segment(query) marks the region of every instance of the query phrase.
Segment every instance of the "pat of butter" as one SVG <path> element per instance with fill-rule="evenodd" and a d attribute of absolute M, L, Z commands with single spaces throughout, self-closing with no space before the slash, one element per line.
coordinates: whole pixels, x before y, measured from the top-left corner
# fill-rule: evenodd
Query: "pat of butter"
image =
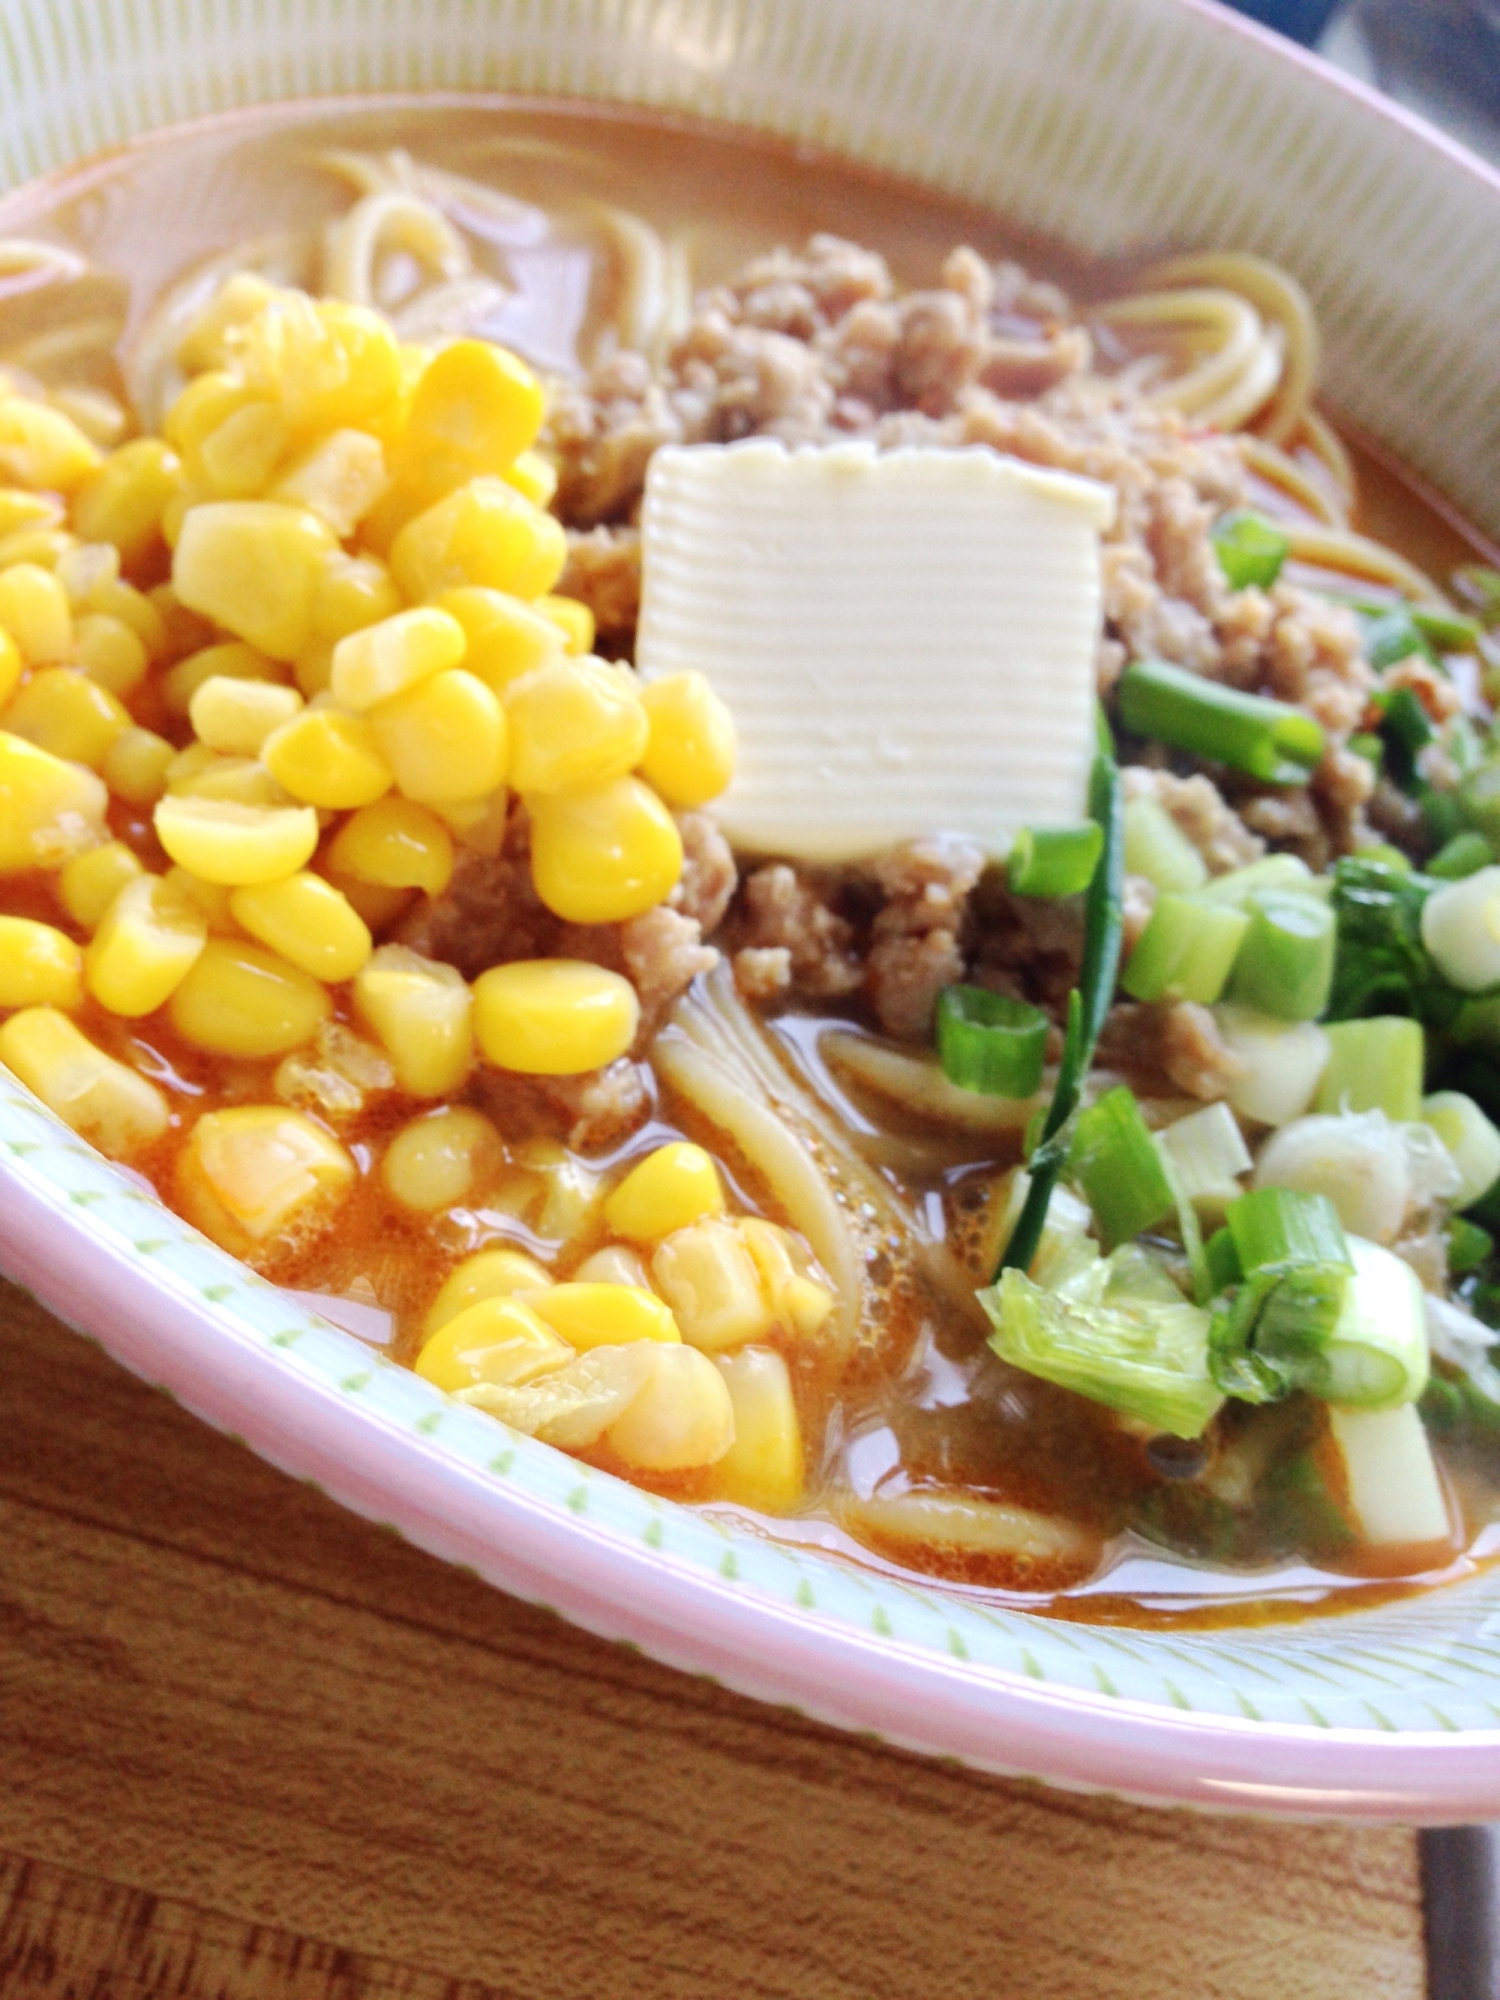
<path fill-rule="evenodd" d="M 688 669 L 703 672 L 734 714 L 739 744 L 736 778 L 713 810 L 737 847 L 828 862 L 868 855 L 900 840 L 938 832 L 965 833 L 999 856 L 1020 828 L 1082 818 L 1095 736 L 1095 652 L 1101 626 L 1100 532 L 1114 519 L 1113 489 L 983 449 L 904 448 L 878 454 L 868 441 L 799 448 L 757 438 L 728 446 L 663 447 L 650 461 L 643 508 L 643 595 L 635 661 L 647 681 Z"/>

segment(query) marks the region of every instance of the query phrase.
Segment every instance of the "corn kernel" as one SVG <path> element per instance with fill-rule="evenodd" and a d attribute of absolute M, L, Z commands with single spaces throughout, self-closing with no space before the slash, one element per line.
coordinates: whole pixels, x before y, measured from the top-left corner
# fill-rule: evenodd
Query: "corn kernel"
<path fill-rule="evenodd" d="M 832 1311 L 833 1297 L 828 1288 L 810 1277 L 798 1265 L 807 1261 L 805 1254 L 794 1258 L 795 1241 L 786 1231 L 759 1218 L 747 1217 L 738 1222 L 739 1231 L 758 1273 L 764 1294 L 777 1324 L 800 1337 L 810 1337 L 818 1332 Z"/>
<path fill-rule="evenodd" d="M 531 600 L 551 590 L 566 564 L 566 537 L 559 523 L 499 479 L 478 477 L 419 514 L 402 529 L 392 545 L 390 563 L 397 584 L 413 602 L 430 601 L 443 592 L 464 585 L 481 585 Z"/>
<path fill-rule="evenodd" d="M 306 709 L 278 728 L 261 746 L 262 761 L 289 795 L 318 808 L 340 810 L 369 806 L 390 790 L 393 774 L 379 747 L 368 719 L 326 707 Z"/>
<path fill-rule="evenodd" d="M 182 602 L 273 658 L 290 661 L 303 651 L 311 638 L 313 610 L 325 557 L 335 542 L 330 530 L 307 510 L 260 499 L 197 504 L 187 512 L 174 552 L 172 582 Z M 0 603 L 0 622 L 7 622 Z"/>
<path fill-rule="evenodd" d="M 74 659 L 80 671 L 113 695 L 122 698 L 134 693 L 145 679 L 149 664 L 147 650 L 136 631 L 116 617 L 88 612 L 76 621 Z"/>
<path fill-rule="evenodd" d="M 288 962 L 332 985 L 354 977 L 370 956 L 373 941 L 367 927 L 342 894 L 318 875 L 300 872 L 278 881 L 234 890 L 229 900 L 230 915 L 245 932 L 281 955 Z"/>
<path fill-rule="evenodd" d="M 603 783 L 627 773 L 639 762 L 647 746 L 648 725 L 640 694 L 630 671 L 595 659 L 564 659 L 541 668 L 509 686 L 504 697 L 510 732 L 510 783 L 525 795 Z"/>
<path fill-rule="evenodd" d="M 559 627 L 536 608 L 507 593 L 475 586 L 464 586 L 443 592 L 434 602 L 434 607 L 454 617 L 463 628 L 467 643 L 464 665 L 495 692 L 502 694 L 511 683 L 558 658 L 562 634 Z"/>
<path fill-rule="evenodd" d="M 566 921 L 584 923 L 621 922 L 661 903 L 678 881 L 682 867 L 682 843 L 677 827 L 653 791 L 633 777 L 621 777 L 599 786 L 566 792 L 536 795 L 527 802 L 532 824 L 532 876 L 537 892 L 548 908 Z"/>
<path fill-rule="evenodd" d="M 129 629 L 141 643 L 148 662 L 161 661 L 169 656 L 169 635 L 166 620 L 148 595 L 128 582 L 116 579 L 94 583 L 83 602 L 86 613 L 106 617 Z M 79 659 L 84 660 L 79 636 L 87 617 L 79 621 L 75 639 L 79 646 Z M 112 684 L 101 674 L 95 673 L 107 685 Z"/>
<path fill-rule="evenodd" d="M 330 689 L 338 703 L 361 713 L 410 689 L 440 671 L 457 666 L 465 652 L 463 628 L 444 612 L 427 606 L 403 611 L 341 639 L 335 648 Z"/>
<path fill-rule="evenodd" d="M 363 426 L 368 419 L 378 418 L 401 393 L 402 370 L 397 339 L 388 322 L 373 310 L 336 300 L 314 302 L 298 292 L 281 292 L 265 303 L 253 317 L 226 334 L 226 348 L 255 390 L 280 398 L 292 427 L 302 433 Z"/>
<path fill-rule="evenodd" d="M 682 809 L 699 807 L 725 791 L 735 772 L 736 738 L 732 714 L 701 673 L 687 672 L 654 681 L 643 688 L 642 697 L 649 722 L 649 740 L 639 768 L 642 776 L 670 804 Z"/>
<path fill-rule="evenodd" d="M 228 641 L 204 647 L 177 661 L 163 676 L 160 684 L 163 700 L 170 714 L 186 717 L 190 712 L 193 696 L 206 681 L 216 677 L 280 683 L 283 671 L 282 667 L 251 646 L 240 641 Z"/>
<path fill-rule="evenodd" d="M 238 1249 L 244 1237 L 258 1244 L 285 1232 L 289 1224 L 312 1204 L 322 1204 L 347 1189 L 356 1177 L 356 1165 L 341 1145 L 307 1116 L 283 1106 L 244 1105 L 204 1115 L 195 1126 L 178 1165 L 177 1190 L 191 1221 L 226 1248 Z"/>
<path fill-rule="evenodd" d="M 341 429 L 324 438 L 297 457 L 279 476 L 268 498 L 304 507 L 320 518 L 341 539 L 349 538 L 388 484 L 384 458 L 379 441 L 360 430 Z"/>
<path fill-rule="evenodd" d="M 131 724 L 129 714 L 112 694 L 81 672 L 63 668 L 48 668 L 34 674 L 15 696 L 4 713 L 5 728 L 59 757 L 97 769 L 113 741 Z"/>
<path fill-rule="evenodd" d="M 135 569 L 161 545 L 161 520 L 167 504 L 182 487 L 182 468 L 175 452 L 159 438 L 137 438 L 113 451 L 79 488 L 72 505 L 72 520 L 77 532 L 87 540 L 112 544 L 126 568 Z"/>
<path fill-rule="evenodd" d="M 0 570 L 26 564 L 49 573 L 54 572 L 58 563 L 78 546 L 76 538 L 64 529 L 38 529 L 20 531 L 0 541 Z"/>
<path fill-rule="evenodd" d="M 140 808 L 154 805 L 163 795 L 167 786 L 167 772 L 176 755 L 174 747 L 168 740 L 149 730 L 133 726 L 122 731 L 111 744 L 100 766 L 101 773 L 111 792 L 128 804 Z"/>
<path fill-rule="evenodd" d="M 81 541 L 58 558 L 53 571 L 68 597 L 71 609 L 76 613 L 85 606 L 95 588 L 119 581 L 119 552 L 107 542 Z"/>
<path fill-rule="evenodd" d="M 328 693 L 331 686 L 334 647 L 332 643 L 315 641 L 293 662 L 293 679 L 298 689 L 309 703 L 319 695 Z"/>
<path fill-rule="evenodd" d="M 366 883 L 329 867 L 324 863 L 321 871 L 332 886 L 338 889 L 376 938 L 388 930 L 411 904 L 414 894 L 410 891 Z"/>
<path fill-rule="evenodd" d="M 240 405 L 201 440 L 191 468 L 217 500 L 248 500 L 262 493 L 290 445 L 290 426 L 280 408 L 268 399 L 255 398 Z"/>
<path fill-rule="evenodd" d="M 165 1096 L 147 1079 L 94 1046 L 64 1014 L 50 1008 L 33 1008 L 15 1014 L 0 1027 L 0 1060 L 62 1121 L 112 1159 L 126 1158 L 162 1135 L 171 1119 Z"/>
<path fill-rule="evenodd" d="M 7 701 L 19 682 L 23 669 L 23 664 L 18 648 L 9 633 L 0 628 L 0 703 Z"/>
<path fill-rule="evenodd" d="M 504 1149 L 497 1131 L 480 1113 L 466 1106 L 446 1108 L 414 1119 L 394 1135 L 381 1161 L 381 1178 L 388 1192 L 403 1206 L 420 1213 L 433 1214 L 462 1205 L 504 1165 Z"/>
<path fill-rule="evenodd" d="M 237 410 L 257 400 L 255 392 L 239 375 L 216 369 L 198 375 L 187 384 L 166 412 L 162 425 L 163 436 L 185 464 L 194 465 L 204 440 Z"/>
<path fill-rule="evenodd" d="M 43 1007 L 67 1009 L 78 1005 L 82 997 L 82 954 L 77 944 L 54 926 L 21 917 L 0 915 L 0 1008 Z"/>
<path fill-rule="evenodd" d="M 453 844 L 447 828 L 429 809 L 402 798 L 385 798 L 352 814 L 335 835 L 326 856 L 330 869 L 368 884 L 396 890 L 419 889 L 432 896 L 441 895 L 453 873 Z"/>
<path fill-rule="evenodd" d="M 647 1291 L 651 1289 L 649 1277 L 642 1259 L 634 1249 L 622 1244 L 608 1244 L 590 1254 L 573 1272 L 573 1282 L 583 1284 L 624 1285 Z"/>
<path fill-rule="evenodd" d="M 159 802 L 153 815 L 157 836 L 170 858 L 206 880 L 240 886 L 275 881 L 304 867 L 318 845 L 317 813 L 309 806 L 272 808 L 244 805 L 231 801 L 168 795 Z"/>
<path fill-rule="evenodd" d="M 459 803 L 483 797 L 505 782 L 508 728 L 499 699 L 478 678 L 456 667 L 433 675 L 369 712 L 378 745 L 394 773 L 397 788 L 410 799 L 429 804 Z"/>
<path fill-rule="evenodd" d="M 279 1056 L 310 1041 L 331 1013 L 330 997 L 316 979 L 255 944 L 211 936 L 188 974 L 170 998 L 170 1019 L 177 1032 L 196 1047 L 217 1053 L 248 1058 Z"/>
<path fill-rule="evenodd" d="M 14 733 L 0 731 L 0 874 L 61 867 L 72 855 L 106 840 L 104 817 L 109 796 L 102 781 L 84 766 L 58 758 Z"/>
<path fill-rule="evenodd" d="M 313 640 L 329 645 L 392 616 L 402 609 L 402 599 L 385 565 L 369 554 L 351 555 L 340 549 L 329 552 L 320 576 L 313 609 Z"/>
<path fill-rule="evenodd" d="M 721 1218 L 707 1217 L 673 1233 L 659 1244 L 651 1260 L 652 1282 L 673 1309 L 684 1340 L 709 1352 L 731 1348 L 765 1337 L 774 1323 L 772 1311 L 762 1292 L 756 1268 L 736 1227 Z"/>
<path fill-rule="evenodd" d="M 647 1339 L 672 1344 L 682 1338 L 668 1307 L 647 1288 L 604 1282 L 572 1281 L 526 1296 L 525 1301 L 538 1316 L 577 1351 Z"/>
<path fill-rule="evenodd" d="M 390 1056 L 402 1088 L 416 1096 L 435 1097 L 450 1094 L 468 1073 L 473 1055 L 472 996 L 460 974 L 451 965 L 428 959 L 401 946 L 388 945 L 377 948 L 355 979 L 355 1007 Z"/>
<path fill-rule="evenodd" d="M 62 502 L 51 494 L 30 492 L 15 486 L 0 486 L 0 541 L 24 530 L 42 528 L 58 528 L 64 524 L 65 512 Z"/>
<path fill-rule="evenodd" d="M 702 1218 L 724 1214 L 725 1202 L 717 1165 L 702 1147 L 684 1142 L 675 1142 L 659 1147 L 636 1163 L 606 1200 L 604 1212 L 607 1225 L 615 1234 L 641 1242 L 655 1242 Z"/>
<path fill-rule="evenodd" d="M 71 494 L 102 463 L 102 454 L 71 419 L 59 411 L 20 395 L 0 400 L 0 478 L 33 489 Z"/>
<path fill-rule="evenodd" d="M 481 974 L 474 988 L 474 1027 L 481 1050 L 488 1062 L 517 1073 L 537 1075 L 577 1074 L 605 1066 L 629 1049 L 639 1024 L 639 1005 L 634 988 L 620 975 L 588 962 L 555 959 L 517 962 L 493 967 Z"/>
<path fill-rule="evenodd" d="M 198 912 L 177 896 L 159 877 L 143 874 L 122 887 L 103 918 L 84 958 L 88 992 L 110 1012 L 134 1019 L 157 1010 L 176 991 L 204 947 L 207 928 Z"/>
<path fill-rule="evenodd" d="M 717 1464 L 714 1483 L 715 1496 L 774 1515 L 794 1512 L 803 1493 L 804 1467 L 801 1431 L 788 1369 L 782 1356 L 771 1348 L 747 1347 L 735 1353 L 718 1355 L 715 1362 L 728 1388 L 733 1413 L 734 1442 Z"/>
<path fill-rule="evenodd" d="M 485 1299 L 541 1291 L 553 1282 L 542 1265 L 522 1252 L 507 1247 L 479 1252 L 462 1261 L 445 1281 L 429 1309 L 424 1322 L 424 1332 L 427 1339 L 469 1307 Z"/>
<path fill-rule="evenodd" d="M 230 356 L 227 335 L 248 322 L 276 296 L 276 288 L 255 272 L 238 271 L 223 281 L 206 307 L 197 315 L 177 349 L 177 360 L 189 374 L 224 368 Z"/>
<path fill-rule="evenodd" d="M 556 466 L 538 451 L 526 450 L 518 454 L 512 464 L 505 468 L 501 476 L 538 507 L 547 508 L 555 495 L 559 481 Z"/>
<path fill-rule="evenodd" d="M 574 598 L 547 593 L 537 599 L 534 608 L 562 631 L 566 652 L 575 656 L 587 656 L 593 652 L 596 633 L 595 615 L 588 605 Z"/>
<path fill-rule="evenodd" d="M 199 743 L 175 757 L 168 769 L 167 794 L 175 798 L 226 802 L 241 807 L 260 808 L 285 807 L 293 803 L 271 774 L 257 759 L 222 755 Z"/>
<path fill-rule="evenodd" d="M 55 663 L 71 656 L 74 640 L 72 613 L 65 590 L 54 574 L 27 561 L 0 570 L 0 624 L 12 635 L 23 660 L 30 666 Z M 0 401 L 0 412 L 7 406 Z"/>
<path fill-rule="evenodd" d="M 484 1296 L 451 1317 L 427 1339 L 414 1364 L 415 1372 L 449 1394 L 488 1382 L 517 1387 L 571 1360 L 573 1352 L 531 1309 L 512 1296 Z"/>
<path fill-rule="evenodd" d="M 146 871 L 132 850 L 121 841 L 116 840 L 76 855 L 63 866 L 57 878 L 57 893 L 63 908 L 71 919 L 82 928 L 92 933 L 102 921 L 119 892 Z"/>
<path fill-rule="evenodd" d="M 189 720 L 199 740 L 222 754 L 256 757 L 268 736 L 293 718 L 303 706 L 300 694 L 279 684 L 240 677 L 215 675 L 200 683 L 189 702 Z"/>
<path fill-rule="evenodd" d="M 502 471 L 535 442 L 545 415 L 545 395 L 534 373 L 517 355 L 482 339 L 460 339 L 443 348 L 423 370 L 410 403 L 403 439 L 403 460 L 410 463 L 430 454 L 462 460 L 467 468 L 462 477 Z"/>
<path fill-rule="evenodd" d="M 726 1382 L 709 1359 L 690 1347 L 663 1344 L 652 1351 L 652 1369 L 640 1391 L 605 1434 L 607 1443 L 623 1460 L 639 1469 L 662 1472 L 682 1470 L 718 1463 L 731 1448 L 734 1438 L 733 1408 Z"/>
<path fill-rule="evenodd" d="M 226 885 L 208 882 L 175 864 L 162 879 L 181 902 L 186 902 L 202 916 L 210 932 L 217 935 L 240 936 L 241 932 L 231 913 L 230 904 L 234 891 Z"/>

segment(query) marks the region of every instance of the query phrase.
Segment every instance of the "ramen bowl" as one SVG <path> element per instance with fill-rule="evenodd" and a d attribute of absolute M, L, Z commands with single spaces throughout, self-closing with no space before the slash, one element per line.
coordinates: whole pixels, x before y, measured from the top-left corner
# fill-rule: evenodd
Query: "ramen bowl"
<path fill-rule="evenodd" d="M 1040 1616 L 954 1586 L 856 1564 L 651 1495 L 460 1407 L 208 1243 L 0 1073 L 0 1264 L 51 1308 L 202 1417 L 351 1508 L 610 1639 L 829 1722 L 996 1771 L 1201 1808 L 1445 1822 L 1500 1812 L 1500 1575 L 1480 1565 L 1461 1582 L 1366 1610 L 1259 1626 L 1141 1630 Z M 966 0 L 935 13 L 908 0 L 492 0 L 437 0 L 403 11 L 312 0 L 275 24 L 200 0 L 145 9 L 107 0 L 16 0 L 0 40 L 0 177 L 10 187 L 174 122 L 277 100 L 388 92 L 497 93 L 595 100 L 722 120 L 850 158 L 976 202 L 1093 257 L 1163 246 L 1248 248 L 1277 259 L 1304 280 L 1319 312 L 1339 411 L 1486 533 L 1500 533 L 1500 346 L 1500 178 L 1438 136 L 1237 18 L 1187 0 Z"/>

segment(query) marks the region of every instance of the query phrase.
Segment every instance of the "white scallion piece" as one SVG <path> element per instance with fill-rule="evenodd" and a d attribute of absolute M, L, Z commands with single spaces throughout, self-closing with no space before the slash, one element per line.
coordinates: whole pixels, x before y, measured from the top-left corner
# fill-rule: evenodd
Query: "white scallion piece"
<path fill-rule="evenodd" d="M 1243 1192 L 1238 1177 L 1251 1169 L 1252 1159 L 1233 1112 L 1226 1103 L 1218 1102 L 1173 1123 L 1156 1135 L 1156 1143 L 1168 1161 L 1178 1190 L 1198 1207 L 1221 1209 Z"/>
<path fill-rule="evenodd" d="M 1365 1542 L 1375 1545 L 1413 1545 L 1451 1541 L 1453 1533 L 1447 1506 L 1426 1433 L 1414 1404 L 1408 1403 L 1393 1409 L 1374 1411 L 1329 1407 L 1330 1432 L 1342 1461 L 1347 1482 L 1349 1511 Z"/>
<path fill-rule="evenodd" d="M 1500 866 L 1491 866 L 1434 890 L 1424 903 L 1421 920 L 1421 938 L 1439 971 L 1450 984 L 1464 992 L 1482 992 L 1500 983 Z"/>
<path fill-rule="evenodd" d="M 1213 1010 L 1222 1040 L 1243 1067 L 1243 1074 L 1231 1082 L 1226 1099 L 1239 1116 L 1259 1123 L 1279 1127 L 1304 1114 L 1313 1102 L 1330 1054 L 1328 1035 L 1313 1022 L 1289 1023 L 1228 1002 Z"/>
<path fill-rule="evenodd" d="M 1452 1197 L 1455 1208 L 1464 1209 L 1480 1199 L 1500 1177 L 1500 1132 L 1470 1096 L 1456 1091 L 1441 1091 L 1425 1097 L 1422 1106 L 1422 1121 L 1432 1128 L 1449 1153 L 1460 1181 Z"/>
<path fill-rule="evenodd" d="M 1281 1187 L 1328 1197 L 1346 1230 L 1377 1244 L 1388 1244 L 1398 1235 L 1413 1194 L 1411 1166 L 1402 1130 L 1378 1113 L 1304 1116 L 1282 1127 L 1266 1142 L 1255 1164 L 1255 1187 Z"/>

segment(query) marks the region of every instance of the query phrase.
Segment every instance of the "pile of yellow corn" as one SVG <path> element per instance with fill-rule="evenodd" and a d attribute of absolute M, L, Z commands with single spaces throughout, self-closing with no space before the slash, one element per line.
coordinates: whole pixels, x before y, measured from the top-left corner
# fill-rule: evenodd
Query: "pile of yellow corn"
<path fill-rule="evenodd" d="M 683 856 L 672 809 L 702 804 L 729 781 L 734 749 L 729 716 L 697 675 L 642 688 L 628 669 L 595 659 L 587 607 L 552 594 L 566 558 L 564 531 L 546 509 L 556 475 L 533 448 L 543 419 L 543 391 L 523 362 L 486 342 L 404 346 L 377 312 L 285 291 L 244 273 L 223 284 L 180 348 L 185 381 L 157 436 L 103 450 L 61 406 L 7 385 L 0 398 L 0 596 L 0 874 L 48 873 L 67 929 L 25 915 L 0 918 L 1 1058 L 80 1132 L 122 1156 L 165 1130 L 169 1108 L 153 1084 L 98 1051 L 68 1017 L 86 998 L 130 1020 L 164 1010 L 184 1041 L 227 1058 L 277 1058 L 310 1042 L 335 1011 L 329 987 L 352 981 L 352 1009 L 387 1054 L 400 1088 L 423 1098 L 452 1094 L 476 1057 L 524 1073 L 570 1074 L 608 1063 L 631 1045 L 639 1011 L 629 982 L 593 964 L 552 960 L 495 968 L 470 988 L 453 969 L 375 940 L 415 891 L 442 892 L 458 845 L 496 849 L 512 788 L 530 812 L 535 887 L 564 920 L 605 924 L 641 914 L 672 892 Z M 320 1185 L 340 1170 L 309 1141 L 300 1170 Z"/>

